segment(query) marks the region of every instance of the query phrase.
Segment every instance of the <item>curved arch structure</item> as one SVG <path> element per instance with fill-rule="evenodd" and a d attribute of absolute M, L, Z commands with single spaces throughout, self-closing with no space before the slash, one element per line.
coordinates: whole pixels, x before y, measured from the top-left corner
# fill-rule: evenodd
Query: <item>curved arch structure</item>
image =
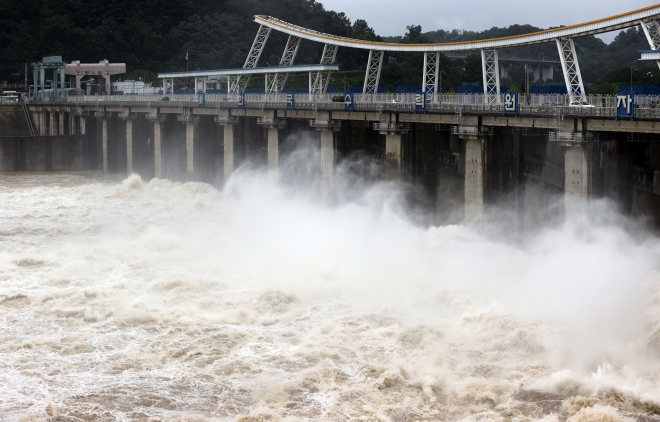
<path fill-rule="evenodd" d="M 472 50 L 481 50 L 484 93 L 484 103 L 501 103 L 498 49 L 550 42 L 556 43 L 561 63 L 566 87 L 571 101 L 586 102 L 586 96 L 573 39 L 577 37 L 598 34 L 641 25 L 653 51 L 660 49 L 660 3 L 636 10 L 592 21 L 525 34 L 496 38 L 447 43 L 407 44 L 359 40 L 320 32 L 289 23 L 273 17 L 257 14 L 254 19 L 260 26 L 255 45 L 260 34 L 274 30 L 288 34 L 290 38 L 304 39 L 325 44 L 324 53 L 320 64 L 334 64 L 338 47 L 345 47 L 369 50 L 369 58 L 364 82 L 363 93 L 373 93 L 377 91 L 385 51 L 410 52 L 424 52 L 424 71 L 422 79 L 422 90 L 426 95 L 438 93 L 438 66 L 441 52 Z M 324 92 L 328 82 L 310 84 L 310 92 Z M 325 81 L 329 80 L 330 72 L 318 72 L 314 80 Z M 260 54 L 260 50 L 253 46 L 248 58 Z M 265 41 L 260 44 L 262 49 Z"/>
<path fill-rule="evenodd" d="M 407 44 L 366 41 L 337 36 L 316 31 L 288 23 L 270 16 L 256 15 L 254 20 L 259 24 L 284 33 L 312 41 L 344 47 L 383 51 L 423 52 L 436 52 L 464 50 L 474 50 L 500 48 L 551 42 L 559 38 L 570 38 L 603 33 L 639 25 L 640 21 L 655 20 L 660 19 L 660 4 L 654 5 L 613 16 L 592 21 L 531 33 L 505 37 L 480 40 L 446 43 L 416 44 Z"/>

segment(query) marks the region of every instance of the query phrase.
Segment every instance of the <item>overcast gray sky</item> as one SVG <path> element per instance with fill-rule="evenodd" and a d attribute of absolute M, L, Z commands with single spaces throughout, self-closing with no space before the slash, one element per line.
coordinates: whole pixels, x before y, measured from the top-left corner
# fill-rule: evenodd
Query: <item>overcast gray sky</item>
<path fill-rule="evenodd" d="M 374 28 L 377 34 L 385 36 L 402 35 L 406 32 L 406 26 L 411 24 L 422 25 L 424 32 L 439 29 L 449 30 L 453 29 L 482 30 L 496 26 L 501 27 L 513 24 L 529 24 L 544 28 L 554 26 L 574 24 L 609 16 L 654 4 L 654 1 L 632 0 L 549 0 L 543 1 L 531 0 L 348 0 L 319 0 L 327 9 L 345 13 L 351 20 L 364 19 Z M 609 43 L 615 34 L 601 37 Z"/>

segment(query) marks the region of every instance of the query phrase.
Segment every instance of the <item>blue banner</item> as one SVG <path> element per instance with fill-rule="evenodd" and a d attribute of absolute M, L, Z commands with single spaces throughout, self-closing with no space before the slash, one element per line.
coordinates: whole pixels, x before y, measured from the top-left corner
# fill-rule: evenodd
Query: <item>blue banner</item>
<path fill-rule="evenodd" d="M 514 113 L 517 118 L 519 114 L 519 94 L 515 92 L 510 93 L 506 93 L 504 97 L 504 116 L 508 113 Z"/>
<path fill-rule="evenodd" d="M 424 92 L 420 93 L 416 93 L 415 96 L 415 110 L 425 112 L 426 110 L 426 94 L 427 93 Z"/>
<path fill-rule="evenodd" d="M 289 110 L 295 109 L 295 94 L 291 93 L 287 93 L 286 96 L 286 109 Z"/>
<path fill-rule="evenodd" d="M 630 93 L 618 93 L 616 99 L 616 121 L 621 117 L 630 118 L 631 121 L 634 120 L 635 114 L 634 94 Z"/>
<path fill-rule="evenodd" d="M 354 93 L 350 92 L 344 94 L 344 110 L 347 111 L 353 111 L 354 109 Z"/>

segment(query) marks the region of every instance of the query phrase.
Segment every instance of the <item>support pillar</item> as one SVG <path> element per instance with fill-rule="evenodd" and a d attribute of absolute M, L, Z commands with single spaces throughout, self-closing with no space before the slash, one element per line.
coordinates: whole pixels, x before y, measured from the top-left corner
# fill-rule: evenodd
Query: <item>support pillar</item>
<path fill-rule="evenodd" d="M 395 134 L 386 134 L 385 159 L 385 174 L 387 180 L 395 182 L 398 188 L 401 188 L 402 180 L 402 152 L 401 135 Z"/>
<path fill-rule="evenodd" d="M 186 125 L 186 162 L 187 174 L 190 180 L 194 175 L 194 123 L 188 122 Z"/>
<path fill-rule="evenodd" d="M 226 184 L 234 170 L 234 126 L 231 124 L 225 124 L 224 127 L 223 139 L 224 141 L 224 183 Z"/>
<path fill-rule="evenodd" d="M 49 131 L 48 135 L 53 136 L 57 134 L 57 130 L 56 128 L 57 122 L 55 118 L 54 112 L 50 111 L 49 114 Z"/>
<path fill-rule="evenodd" d="M 154 173 L 156 178 L 161 178 L 162 174 L 162 122 L 157 119 L 154 123 Z"/>
<path fill-rule="evenodd" d="M 480 227 L 483 221 L 484 207 L 484 139 L 476 136 L 465 136 L 466 150 L 465 181 L 465 222 L 469 225 L 476 227 Z"/>
<path fill-rule="evenodd" d="M 566 219 L 585 211 L 587 205 L 590 188 L 590 178 L 588 148 L 581 145 L 568 147 L 565 151 L 565 213 Z"/>
<path fill-rule="evenodd" d="M 269 171 L 277 171 L 279 163 L 279 150 L 278 129 L 275 127 L 269 127 L 267 132 L 268 148 L 268 167 Z"/>
<path fill-rule="evenodd" d="M 127 173 L 132 175 L 133 171 L 133 123 L 130 118 L 126 120 L 126 137 L 127 159 Z"/>
<path fill-rule="evenodd" d="M 58 112 L 59 121 L 58 128 L 58 134 L 60 135 L 64 135 L 65 129 L 65 116 L 64 112 L 60 111 L 61 112 Z"/>
<path fill-rule="evenodd" d="M 80 130 L 80 134 L 82 135 L 86 135 L 86 120 L 84 116 L 80 116 L 79 118 Z"/>
<path fill-rule="evenodd" d="M 35 129 L 36 134 L 39 135 L 43 136 L 43 128 L 41 118 L 42 112 L 38 112 L 34 111 L 35 112 L 31 112 L 31 117 L 34 123 Z"/>
<path fill-rule="evenodd" d="M 335 147 L 334 146 L 334 133 L 332 130 L 326 129 L 321 131 L 321 153 L 322 175 L 322 195 L 323 201 L 327 204 L 331 204 L 333 201 L 334 193 L 333 186 L 334 164 Z"/>
<path fill-rule="evenodd" d="M 107 122 L 107 118 L 103 117 L 102 120 L 102 142 L 103 164 L 103 173 L 108 173 L 108 139 Z"/>
<path fill-rule="evenodd" d="M 69 134 L 72 135 L 76 135 L 76 119 L 74 114 L 70 112 L 69 115 Z"/>

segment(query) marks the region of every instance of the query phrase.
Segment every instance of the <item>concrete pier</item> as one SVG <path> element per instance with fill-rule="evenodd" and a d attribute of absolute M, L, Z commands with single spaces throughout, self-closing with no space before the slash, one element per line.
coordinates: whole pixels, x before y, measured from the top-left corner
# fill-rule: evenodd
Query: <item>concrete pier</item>
<path fill-rule="evenodd" d="M 279 165 L 279 146 L 278 131 L 277 127 L 267 127 L 268 157 L 268 168 L 270 172 L 276 173 Z"/>
<path fill-rule="evenodd" d="M 192 179 L 194 175 L 194 150 L 195 124 L 189 121 L 186 125 L 186 168 L 187 174 L 189 179 Z"/>
<path fill-rule="evenodd" d="M 32 111 L 31 114 L 32 119 L 34 123 L 36 134 L 43 136 L 42 115 L 45 113 L 41 112 L 38 112 Z"/>
<path fill-rule="evenodd" d="M 58 114 L 59 119 L 58 128 L 58 135 L 64 135 L 65 133 L 65 113 L 61 111 L 59 111 Z"/>
<path fill-rule="evenodd" d="M 52 136 L 57 135 L 57 122 L 55 118 L 55 113 L 51 111 L 49 113 L 49 120 L 50 120 L 49 124 L 49 128 L 48 135 Z"/>
<path fill-rule="evenodd" d="M 478 227 L 483 223 L 484 208 L 484 139 L 476 136 L 466 136 L 464 139 L 466 144 L 465 149 L 465 222 L 470 225 Z"/>
<path fill-rule="evenodd" d="M 154 177 L 158 178 L 162 177 L 162 123 L 157 119 L 154 123 Z"/>
<path fill-rule="evenodd" d="M 333 187 L 334 181 L 335 149 L 334 134 L 332 130 L 326 129 L 321 131 L 321 154 L 322 176 L 322 197 L 325 203 L 329 204 L 333 202 L 334 194 L 334 189 Z"/>
<path fill-rule="evenodd" d="M 86 135 L 86 119 L 84 116 L 80 116 L 79 118 L 80 134 L 81 135 Z"/>
<path fill-rule="evenodd" d="M 568 218 L 577 213 L 586 212 L 590 190 L 590 176 L 588 155 L 589 151 L 586 147 L 579 145 L 566 148 L 565 153 L 565 215 Z"/>
<path fill-rule="evenodd" d="M 133 171 L 133 122 L 129 117 L 126 121 L 126 141 L 127 163 L 127 173 L 132 175 Z"/>
<path fill-rule="evenodd" d="M 103 117 L 102 120 L 102 143 L 103 165 L 103 172 L 108 174 L 108 123 L 107 118 Z"/>
<path fill-rule="evenodd" d="M 224 183 L 227 183 L 233 172 L 234 168 L 234 125 L 230 124 L 225 124 L 223 130 L 224 155 L 223 159 L 224 163 Z"/>
<path fill-rule="evenodd" d="M 388 181 L 394 182 L 400 189 L 402 182 L 402 152 L 401 135 L 395 134 L 387 134 L 385 137 L 385 176 Z"/>

